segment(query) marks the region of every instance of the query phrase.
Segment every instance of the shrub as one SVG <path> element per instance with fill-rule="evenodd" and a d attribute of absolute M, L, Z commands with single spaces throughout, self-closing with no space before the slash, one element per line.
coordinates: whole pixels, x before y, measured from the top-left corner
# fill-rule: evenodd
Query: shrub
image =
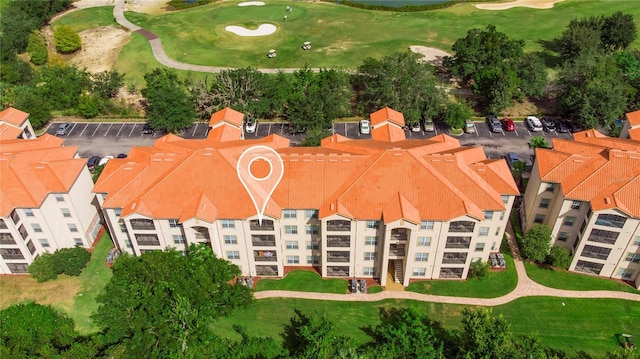
<path fill-rule="evenodd" d="M 70 26 L 65 25 L 61 25 L 54 30 L 54 36 L 56 44 L 55 46 L 58 52 L 63 53 L 71 53 L 77 50 L 81 47 L 81 39 L 77 32 L 73 30 Z"/>
<path fill-rule="evenodd" d="M 78 107 L 78 111 L 80 115 L 86 118 L 92 118 L 96 116 L 100 113 L 99 105 L 99 101 L 93 96 L 84 94 L 79 96 L 79 100 Z"/>
<path fill-rule="evenodd" d="M 58 274 L 55 269 L 54 259 L 54 255 L 50 253 L 44 253 L 38 257 L 30 264 L 28 268 L 28 272 L 39 282 L 44 282 L 50 280 L 56 279 Z"/>
<path fill-rule="evenodd" d="M 522 243 L 519 244 L 521 253 L 524 258 L 540 263 L 543 263 L 549 253 L 551 237 L 551 230 L 548 226 L 539 224 L 532 227 L 530 230 L 525 233 Z"/>
<path fill-rule="evenodd" d="M 44 38 L 38 30 L 34 30 L 29 36 L 28 40 L 27 51 L 30 55 L 32 63 L 36 65 L 44 65 L 47 61 L 48 57 L 48 53 Z"/>
<path fill-rule="evenodd" d="M 59 274 L 66 274 L 72 276 L 78 276 L 86 265 L 90 258 L 90 253 L 82 247 L 75 247 L 73 248 L 65 248 L 58 250 L 52 254 L 50 253 L 45 253 L 35 259 L 28 268 L 29 273 L 39 282 L 44 282 L 50 280 L 56 279 Z"/>
<path fill-rule="evenodd" d="M 545 263 L 557 268 L 568 269 L 572 261 L 571 255 L 568 249 L 560 246 L 553 246 L 550 251 L 545 260 Z"/>
<path fill-rule="evenodd" d="M 468 278 L 477 279 L 481 278 L 488 274 L 490 269 L 489 262 L 483 262 L 482 260 L 478 260 L 471 263 L 469 271 Z"/>

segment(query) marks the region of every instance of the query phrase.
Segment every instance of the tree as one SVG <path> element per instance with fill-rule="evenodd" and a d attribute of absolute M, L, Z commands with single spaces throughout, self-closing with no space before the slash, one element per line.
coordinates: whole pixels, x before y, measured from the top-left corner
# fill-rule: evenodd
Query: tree
<path fill-rule="evenodd" d="M 85 249 L 81 247 L 75 247 L 71 248 L 62 248 L 52 253 L 44 253 L 32 262 L 28 269 L 30 274 L 39 282 L 43 282 L 49 280 L 56 279 L 59 274 L 65 274 L 71 276 L 78 276 L 84 268 L 90 259 L 90 253 Z"/>
<path fill-rule="evenodd" d="M 190 245 L 187 255 L 175 250 L 155 251 L 136 257 L 122 254 L 113 265 L 113 276 L 97 300 L 100 305 L 93 319 L 100 328 L 106 345 L 112 347 L 122 346 L 130 357 L 182 357 L 195 352 L 214 338 L 210 326 L 213 319 L 226 315 L 236 308 L 243 307 L 251 303 L 252 295 L 249 287 L 230 284 L 234 278 L 240 274 L 239 268 L 226 260 L 217 258 L 207 244 Z"/>
<path fill-rule="evenodd" d="M 79 97 L 78 104 L 78 113 L 82 116 L 86 118 L 92 118 L 98 115 L 100 111 L 99 106 L 99 99 L 94 96 L 83 94 Z"/>
<path fill-rule="evenodd" d="M 290 323 L 285 326 L 282 334 L 284 348 L 288 350 L 291 358 L 318 359 L 329 359 L 337 357 L 340 349 L 346 346 L 350 346 L 348 339 L 336 334 L 333 324 L 324 316 L 307 316 L 299 310 L 295 310 L 295 316 L 291 318 Z"/>
<path fill-rule="evenodd" d="M 600 21 L 595 18 L 584 20 L 573 19 L 557 40 L 559 51 L 564 61 L 570 61 L 578 57 L 581 53 L 594 54 L 602 51 L 602 45 L 600 27 Z"/>
<path fill-rule="evenodd" d="M 490 264 L 488 261 L 484 262 L 480 259 L 477 260 L 472 262 L 470 266 L 468 277 L 473 279 L 477 279 L 481 278 L 485 276 L 489 273 L 490 268 Z"/>
<path fill-rule="evenodd" d="M 452 128 L 457 129 L 461 129 L 465 125 L 465 121 L 471 118 L 473 114 L 473 110 L 472 109 L 467 102 L 462 99 L 456 101 L 452 101 L 448 103 L 444 112 L 444 120 L 446 124 Z"/>
<path fill-rule="evenodd" d="M 72 345 L 78 335 L 75 331 L 73 320 L 57 312 L 50 306 L 45 306 L 31 302 L 24 304 L 17 304 L 0 311 L 0 353 L 7 358 L 15 358 L 56 357 Z"/>
<path fill-rule="evenodd" d="M 473 87 L 474 93 L 480 96 L 484 105 L 489 113 L 496 114 L 500 113 L 512 104 L 512 99 L 518 95 L 519 100 L 522 94 L 518 90 L 520 80 L 514 70 L 507 66 L 498 66 L 488 66 L 479 70 L 476 74 Z"/>
<path fill-rule="evenodd" d="M 34 30 L 29 36 L 28 40 L 27 51 L 30 54 L 31 62 L 36 65 L 42 65 L 46 63 L 48 57 L 48 53 L 44 38 L 39 30 Z"/>
<path fill-rule="evenodd" d="M 545 263 L 557 268 L 560 268 L 565 270 L 568 269 L 571 264 L 572 260 L 571 254 L 567 248 L 560 246 L 552 246 L 550 251 L 545 260 Z"/>
<path fill-rule="evenodd" d="M 607 353 L 604 359 L 637 359 L 638 357 L 635 349 L 629 348 L 619 348 L 619 349 L 612 352 L 607 352 Z"/>
<path fill-rule="evenodd" d="M 99 95 L 102 99 L 107 99 L 115 97 L 118 93 L 119 89 L 124 85 L 124 76 L 114 69 L 110 71 L 105 71 L 98 73 L 94 73 L 90 75 L 91 81 L 91 89 L 93 93 Z"/>
<path fill-rule="evenodd" d="M 460 335 L 460 345 L 461 357 L 466 359 L 477 358 L 506 359 L 511 359 L 516 357 L 510 329 L 510 324 L 501 316 L 495 317 L 489 308 L 481 307 L 475 310 L 467 308 L 463 309 L 462 314 L 462 329 Z"/>
<path fill-rule="evenodd" d="M 546 67 L 542 58 L 536 54 L 526 54 L 519 60 L 515 70 L 516 74 L 519 79 L 519 89 L 523 95 L 538 97 L 543 95 L 546 86 L 548 82 L 548 77 Z"/>
<path fill-rule="evenodd" d="M 14 85 L 23 84 L 27 84 L 32 80 L 33 76 L 33 71 L 30 65 L 26 62 L 22 60 L 15 56 L 14 56 L 5 61 L 0 61 L 0 82 L 8 83 Z"/>
<path fill-rule="evenodd" d="M 637 29 L 632 15 L 622 13 L 619 11 L 603 19 L 601 30 L 601 38 L 604 46 L 612 50 L 624 50 L 637 38 Z"/>
<path fill-rule="evenodd" d="M 532 137 L 530 141 L 529 142 L 529 147 L 533 149 L 538 148 L 550 148 L 549 144 L 544 137 L 540 136 L 535 136 L 537 137 Z"/>
<path fill-rule="evenodd" d="M 537 224 L 524 234 L 524 238 L 520 244 L 520 251 L 523 257 L 530 260 L 540 263 L 543 263 L 549 253 L 551 240 L 551 230 L 547 225 Z"/>
<path fill-rule="evenodd" d="M 431 320 L 424 314 L 413 308 L 380 308 L 381 323 L 371 330 L 374 341 L 368 344 L 371 352 L 383 358 L 444 358 L 444 343 L 442 338 L 443 330 L 439 324 Z"/>
<path fill-rule="evenodd" d="M 34 259 L 32 263 L 28 266 L 28 272 L 39 282 L 44 282 L 50 280 L 56 279 L 58 275 L 55 267 L 54 258 L 53 254 L 46 252 Z"/>
<path fill-rule="evenodd" d="M 35 129 L 41 129 L 51 118 L 51 109 L 48 98 L 43 95 L 41 90 L 31 86 L 17 86 L 12 89 L 15 96 L 15 100 L 13 106 L 20 109 L 25 112 L 29 113 L 29 118 L 32 125 Z"/>
<path fill-rule="evenodd" d="M 225 70 L 219 73 L 213 80 L 210 91 L 212 107 L 209 117 L 213 111 L 226 107 L 231 107 L 252 117 L 265 117 L 271 108 L 268 104 L 270 95 L 268 89 L 269 75 L 262 73 L 256 69 L 248 68 Z"/>
<path fill-rule="evenodd" d="M 144 75 L 147 87 L 141 91 L 148 103 L 146 111 L 148 120 L 152 127 L 157 130 L 165 130 L 169 132 L 176 132 L 185 128 L 191 125 L 195 118 L 195 111 L 184 88 L 183 82 L 179 80 L 177 73 L 173 70 L 169 69 L 156 69 L 151 72 Z"/>
<path fill-rule="evenodd" d="M 39 86 L 35 87 L 35 92 L 40 98 L 44 99 L 50 109 L 61 110 L 76 108 L 81 94 L 87 91 L 90 87 L 90 82 L 88 73 L 71 66 L 45 66 L 41 68 L 38 78 L 36 80 Z"/>
<path fill-rule="evenodd" d="M 61 53 L 71 53 L 81 48 L 82 44 L 81 39 L 77 32 L 67 25 L 61 25 L 56 27 L 54 31 L 55 46 L 57 51 Z"/>

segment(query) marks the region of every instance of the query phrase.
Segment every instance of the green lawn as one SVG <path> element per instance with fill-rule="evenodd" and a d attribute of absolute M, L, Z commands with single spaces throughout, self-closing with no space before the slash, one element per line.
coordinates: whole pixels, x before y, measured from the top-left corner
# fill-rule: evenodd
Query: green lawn
<path fill-rule="evenodd" d="M 603 356 L 605 352 L 619 348 L 614 336 L 617 333 L 628 333 L 640 338 L 640 305 L 636 302 L 616 300 L 588 299 L 567 299 L 542 297 L 520 298 L 510 303 L 494 308 L 494 313 L 504 315 L 511 324 L 512 331 L 517 334 L 538 334 L 544 342 L 555 348 L 562 349 L 572 354 L 581 351 L 598 358 Z M 214 323 L 216 333 L 225 337 L 237 338 L 231 326 L 238 324 L 245 326 L 250 335 L 279 338 L 283 327 L 294 314 L 294 309 L 300 309 L 307 314 L 325 315 L 336 325 L 338 333 L 351 337 L 362 343 L 371 340 L 362 329 L 379 323 L 379 309 L 383 307 L 413 307 L 425 313 L 448 329 L 460 328 L 460 312 L 464 306 L 412 301 L 388 300 L 374 303 L 360 302 L 337 302 L 290 299 L 264 299 L 258 301 L 249 308 L 234 313 L 229 317 L 220 319 Z"/>
<path fill-rule="evenodd" d="M 553 288 L 571 290 L 601 290 L 622 291 L 640 294 L 640 291 L 636 290 L 632 287 L 614 280 L 558 270 L 543 268 L 533 263 L 525 262 L 525 268 L 529 277 L 536 282 L 549 287 Z"/>
<path fill-rule="evenodd" d="M 293 291 L 314 292 L 344 294 L 348 292 L 349 282 L 343 279 L 322 279 L 320 275 L 312 271 L 299 270 L 288 273 L 283 279 L 263 279 L 256 283 L 256 291 L 277 290 L 286 290 Z"/>
<path fill-rule="evenodd" d="M 485 277 L 477 279 L 470 279 L 462 281 L 444 280 L 430 280 L 415 282 L 409 285 L 405 290 L 426 294 L 466 297 L 491 298 L 502 296 L 514 290 L 517 284 L 517 273 L 514 266 L 513 258 L 509 255 L 505 253 L 505 258 L 507 265 L 507 269 L 500 272 L 490 272 Z"/>
<path fill-rule="evenodd" d="M 53 27 L 61 25 L 67 25 L 77 32 L 83 31 L 89 29 L 98 27 L 111 25 L 120 27 L 121 26 L 114 21 L 113 12 L 113 7 L 103 6 L 105 7 L 98 7 L 78 10 L 67 14 L 59 18 L 53 23 Z"/>

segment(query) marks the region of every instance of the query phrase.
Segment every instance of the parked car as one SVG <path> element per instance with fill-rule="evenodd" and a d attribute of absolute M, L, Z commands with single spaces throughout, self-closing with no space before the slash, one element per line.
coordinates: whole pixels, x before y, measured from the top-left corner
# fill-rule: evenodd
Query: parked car
<path fill-rule="evenodd" d="M 257 120 L 253 120 L 252 118 L 249 118 L 247 121 L 245 128 L 247 133 L 255 133 L 257 126 Z"/>
<path fill-rule="evenodd" d="M 561 120 L 557 120 L 556 123 L 556 131 L 559 133 L 568 133 L 569 131 L 569 127 L 566 122 Z"/>
<path fill-rule="evenodd" d="M 476 133 L 476 130 L 475 123 L 471 120 L 470 119 L 465 121 L 464 130 L 465 133 Z"/>
<path fill-rule="evenodd" d="M 153 128 L 149 123 L 145 123 L 143 127 L 142 132 L 144 134 L 152 134 L 154 133 L 154 129 Z"/>
<path fill-rule="evenodd" d="M 551 119 L 551 118 L 547 116 L 543 116 L 541 120 L 543 127 L 544 131 L 548 132 L 555 131 L 556 129 L 555 121 Z"/>
<path fill-rule="evenodd" d="M 510 152 L 506 155 L 505 159 L 510 169 L 514 170 L 514 164 L 520 161 L 516 153 L 512 152 Z"/>
<path fill-rule="evenodd" d="M 88 160 L 87 165 L 88 169 L 91 170 L 96 166 L 98 165 L 101 159 L 101 157 L 96 155 L 95 156 L 91 156 Z"/>
<path fill-rule="evenodd" d="M 429 120 L 425 120 L 424 123 L 424 131 L 429 132 L 434 132 L 435 130 L 435 126 L 433 121 Z"/>
<path fill-rule="evenodd" d="M 541 122 L 537 117 L 533 116 L 528 116 L 526 119 L 526 124 L 530 131 L 534 132 L 538 132 L 543 130 L 543 126 Z"/>
<path fill-rule="evenodd" d="M 109 155 L 102 158 L 98 164 L 98 166 L 106 165 L 110 159 L 113 159 L 114 157 Z"/>
<path fill-rule="evenodd" d="M 491 132 L 502 132 L 502 126 L 500 122 L 496 116 L 492 115 L 491 115 L 486 118 L 486 121 L 487 125 Z"/>
<path fill-rule="evenodd" d="M 502 121 L 502 127 L 504 131 L 515 131 L 515 125 L 513 121 L 509 118 L 504 118 Z"/>
<path fill-rule="evenodd" d="M 364 135 L 370 134 L 371 129 L 369 120 L 361 120 L 359 124 L 359 129 L 361 134 L 366 134 Z"/>
<path fill-rule="evenodd" d="M 60 124 L 56 131 L 56 136 L 66 136 L 69 132 L 73 126 L 73 123 L 69 123 L 71 122 L 67 123 Z"/>
<path fill-rule="evenodd" d="M 411 132 L 419 132 L 421 131 L 420 124 L 421 123 L 417 122 L 411 125 Z"/>
<path fill-rule="evenodd" d="M 122 154 L 118 154 L 116 158 L 121 159 L 127 158 L 128 157 L 127 154 L 126 154 L 120 153 Z"/>
<path fill-rule="evenodd" d="M 584 130 L 581 124 L 578 122 L 574 120 L 575 121 L 568 121 L 567 123 L 572 134 L 573 133 L 579 132 Z"/>

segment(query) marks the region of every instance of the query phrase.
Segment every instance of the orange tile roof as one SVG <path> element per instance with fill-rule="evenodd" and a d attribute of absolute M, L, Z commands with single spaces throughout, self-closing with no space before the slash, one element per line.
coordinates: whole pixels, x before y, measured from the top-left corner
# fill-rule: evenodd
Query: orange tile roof
<path fill-rule="evenodd" d="M 218 142 L 222 142 L 242 139 L 243 132 L 242 127 L 224 126 L 219 126 L 211 129 L 207 134 L 207 138 L 214 140 Z"/>
<path fill-rule="evenodd" d="M 217 124 L 221 122 L 226 122 L 234 125 L 238 127 L 242 127 L 244 118 L 244 114 L 228 107 L 223 109 L 212 114 L 211 119 L 210 117 L 209 127 L 213 127 Z"/>
<path fill-rule="evenodd" d="M 536 151 L 538 167 L 542 181 L 560 183 L 563 193 L 566 198 L 584 201 L 590 201 L 592 208 L 596 210 L 616 208 L 636 218 L 640 217 L 640 189 L 637 185 L 640 177 L 640 141 L 612 138 L 606 136 L 594 130 L 589 130 L 574 134 L 574 140 L 553 139 L 553 149 L 540 149 Z"/>
<path fill-rule="evenodd" d="M 632 127 L 636 126 L 640 126 L 640 110 L 628 113 L 624 114 Z"/>
<path fill-rule="evenodd" d="M 23 129 L 19 127 L 15 127 L 6 123 L 0 123 L 0 140 L 13 139 L 17 139 L 22 134 L 23 130 Z"/>
<path fill-rule="evenodd" d="M 50 135 L 44 135 L 34 140 L 13 140 L 0 142 L 0 172 L 1 176 L 0 187 L 0 216 L 7 217 L 16 208 L 39 208 L 49 193 L 65 193 L 69 191 L 86 164 L 86 159 L 74 158 L 77 153 L 77 146 L 62 147 L 62 140 Z"/>
<path fill-rule="evenodd" d="M 630 139 L 637 140 L 635 141 L 640 141 L 640 127 L 636 128 L 633 128 L 628 131 L 628 132 Z"/>
<path fill-rule="evenodd" d="M 403 114 L 388 107 L 382 109 L 370 114 L 372 129 L 372 139 L 377 141 L 390 142 L 402 141 L 406 139 L 403 127 L 405 123 Z"/>
<path fill-rule="evenodd" d="M 393 123 L 401 127 L 405 125 L 404 117 L 402 113 L 394 110 L 388 107 L 384 108 L 370 114 L 371 124 L 374 128 L 378 125 L 382 124 L 386 121 Z"/>
<path fill-rule="evenodd" d="M 19 110 L 12 107 L 10 107 L 0 112 L 0 120 L 11 124 L 18 127 L 22 126 L 29 116 L 29 114 L 25 112 Z"/>
<path fill-rule="evenodd" d="M 260 144 L 272 147 L 281 155 L 284 166 L 284 175 L 267 206 L 265 214 L 275 218 L 280 218 L 282 208 L 307 209 L 320 209 L 320 218 L 335 214 L 361 219 L 400 218 L 416 222 L 421 219 L 442 220 L 467 215 L 482 219 L 483 210 L 504 210 L 501 194 L 519 194 L 504 160 L 487 160 L 481 148 L 461 148 L 458 140 L 442 135 L 426 140 L 405 140 L 394 142 L 374 140 L 353 140 L 337 135 L 323 139 L 320 147 L 289 147 L 289 140 L 276 135 L 254 140 L 227 140 L 218 136 L 200 140 L 184 140 L 172 134 L 157 140 L 153 147 L 134 147 L 127 159 L 116 159 L 109 161 L 93 191 L 107 193 L 104 208 L 123 208 L 122 215 L 138 213 L 157 218 L 179 218 L 181 222 L 193 217 L 211 221 L 218 218 L 244 219 L 256 215 L 252 201 L 237 177 L 235 166 L 240 155 L 247 147 Z M 397 126 L 388 122 L 379 126 Z"/>

